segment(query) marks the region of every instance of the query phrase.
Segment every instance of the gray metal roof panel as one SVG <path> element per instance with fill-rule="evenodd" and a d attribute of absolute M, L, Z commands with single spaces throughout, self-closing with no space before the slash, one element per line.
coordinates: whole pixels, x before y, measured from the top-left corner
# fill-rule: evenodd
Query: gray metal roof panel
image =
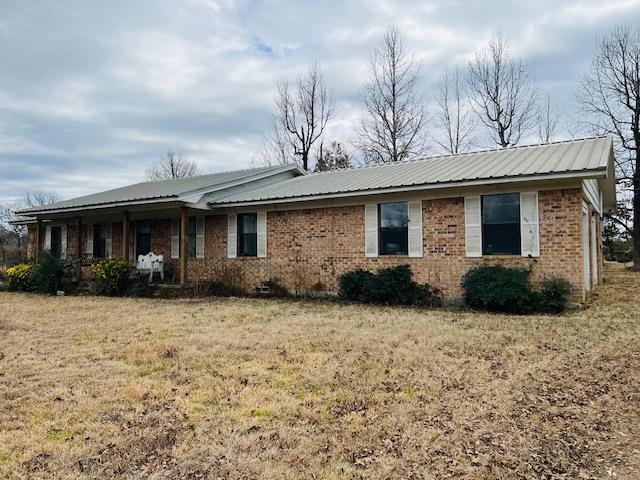
<path fill-rule="evenodd" d="M 195 191 L 223 188 L 227 185 L 251 179 L 262 174 L 268 174 L 297 168 L 291 164 L 287 166 L 264 167 L 217 173 L 184 178 L 173 179 L 158 181 L 143 182 L 54 203 L 44 206 L 23 210 L 21 212 L 43 211 L 127 202 L 146 200 L 156 200 L 182 196 Z"/>
<path fill-rule="evenodd" d="M 443 156 L 431 157 L 401 162 L 364 166 L 297 177 L 272 185 L 232 194 L 217 200 L 215 204 L 251 202 L 375 190 L 388 188 L 490 179 L 576 172 L 607 168 L 608 156 L 611 146 L 611 137 L 595 137 L 583 139 Z"/>

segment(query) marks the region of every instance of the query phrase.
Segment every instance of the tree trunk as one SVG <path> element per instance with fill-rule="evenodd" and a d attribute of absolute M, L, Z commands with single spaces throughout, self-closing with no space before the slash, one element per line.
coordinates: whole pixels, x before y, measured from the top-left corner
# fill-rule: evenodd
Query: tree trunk
<path fill-rule="evenodd" d="M 633 253 L 633 268 L 636 270 L 640 270 L 640 171 L 636 168 L 633 179 Z M 638 160 L 636 158 L 636 166 Z"/>

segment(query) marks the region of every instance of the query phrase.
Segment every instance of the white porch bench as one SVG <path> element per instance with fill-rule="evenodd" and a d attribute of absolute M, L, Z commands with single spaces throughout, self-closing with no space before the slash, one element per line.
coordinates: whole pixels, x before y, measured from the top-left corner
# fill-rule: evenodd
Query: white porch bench
<path fill-rule="evenodd" d="M 164 280 L 164 259 L 163 255 L 155 255 L 152 251 L 146 255 L 139 255 L 137 259 L 136 266 L 136 270 L 139 272 L 145 273 L 149 272 L 149 281 L 152 282 L 154 272 L 159 272 L 160 274 L 161 280 Z"/>

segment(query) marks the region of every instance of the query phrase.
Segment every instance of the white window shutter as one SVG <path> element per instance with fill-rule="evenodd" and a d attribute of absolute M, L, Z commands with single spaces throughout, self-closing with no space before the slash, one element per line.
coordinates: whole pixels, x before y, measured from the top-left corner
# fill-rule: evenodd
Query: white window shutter
<path fill-rule="evenodd" d="M 60 256 L 61 254 L 61 259 L 65 259 L 67 254 L 67 226 L 68 225 L 65 224 L 61 225 L 61 249 Z"/>
<path fill-rule="evenodd" d="M 88 255 L 93 255 L 93 232 L 94 232 L 92 224 L 88 224 L 87 226 L 86 224 L 86 238 L 85 253 L 90 254 Z"/>
<path fill-rule="evenodd" d="M 228 214 L 228 224 L 227 247 L 227 254 L 228 258 L 237 258 L 237 214 Z"/>
<path fill-rule="evenodd" d="M 205 242 L 205 216 L 197 216 L 196 219 L 196 258 L 204 258 Z"/>
<path fill-rule="evenodd" d="M 481 257 L 482 255 L 481 200 L 481 196 L 466 196 L 464 200 L 465 222 L 465 232 L 466 254 L 467 257 Z"/>
<path fill-rule="evenodd" d="M 46 225 L 45 229 L 44 250 L 50 251 L 51 247 L 51 225 Z"/>
<path fill-rule="evenodd" d="M 173 219 L 171 222 L 171 259 L 178 259 L 180 251 L 180 221 L 177 219 Z"/>
<path fill-rule="evenodd" d="M 408 253 L 409 257 L 423 257 L 423 236 L 422 213 L 422 200 L 418 201 L 412 201 L 408 202 Z"/>
<path fill-rule="evenodd" d="M 521 255 L 524 257 L 540 257 L 539 238 L 538 192 L 522 192 L 520 195 L 520 209 L 521 231 Z"/>
<path fill-rule="evenodd" d="M 112 224 L 109 222 L 105 224 L 105 255 L 108 259 L 112 257 Z"/>
<path fill-rule="evenodd" d="M 257 258 L 267 258 L 267 212 L 257 212 Z"/>
<path fill-rule="evenodd" d="M 378 204 L 365 204 L 365 253 L 366 257 L 378 257 Z"/>

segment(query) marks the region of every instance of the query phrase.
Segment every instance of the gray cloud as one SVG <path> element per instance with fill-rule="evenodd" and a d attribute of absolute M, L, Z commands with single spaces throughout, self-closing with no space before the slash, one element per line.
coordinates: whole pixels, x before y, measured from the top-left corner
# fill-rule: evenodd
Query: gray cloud
<path fill-rule="evenodd" d="M 0 53 L 4 70 L 0 78 L 0 204 L 16 198 L 27 190 L 44 189 L 56 191 L 63 198 L 142 180 L 145 168 L 170 148 L 196 160 L 206 172 L 248 166 L 271 114 L 276 81 L 302 73 L 312 61 L 320 62 L 337 99 L 337 115 L 329 130 L 330 136 L 348 140 L 361 110 L 359 99 L 361 84 L 367 79 L 366 57 L 389 24 L 396 23 L 407 35 L 410 47 L 424 66 L 422 89 L 427 102 L 445 68 L 465 64 L 499 27 L 511 41 L 513 53 L 528 62 L 532 78 L 551 95 L 567 122 L 576 108 L 572 98 L 578 81 L 589 65 L 594 39 L 621 21 L 640 23 L 640 3 L 628 0 L 580 2 L 506 2 L 353 0 L 349 1 L 305 2 L 230 0 L 192 0 L 179 2 L 164 0 L 92 2 L 64 0 L 58 2 L 5 0 L 0 7 Z"/>

